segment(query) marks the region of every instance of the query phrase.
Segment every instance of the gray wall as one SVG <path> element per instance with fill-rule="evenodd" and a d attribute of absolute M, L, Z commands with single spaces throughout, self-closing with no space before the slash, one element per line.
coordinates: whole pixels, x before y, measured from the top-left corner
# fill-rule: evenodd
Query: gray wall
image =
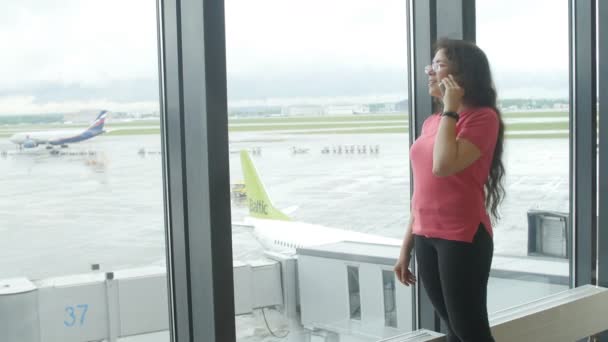
<path fill-rule="evenodd" d="M 298 261 L 299 282 L 302 324 L 307 328 L 320 327 L 332 327 L 337 331 L 349 329 L 381 337 L 393 336 L 401 332 L 412 331 L 412 291 L 396 281 L 397 329 L 385 326 L 382 270 L 392 270 L 392 266 L 363 263 L 356 263 L 351 261 L 310 256 L 300 255 Z M 359 268 L 359 274 L 361 301 L 361 321 L 350 319 L 347 274 L 347 266 L 354 266 Z"/>

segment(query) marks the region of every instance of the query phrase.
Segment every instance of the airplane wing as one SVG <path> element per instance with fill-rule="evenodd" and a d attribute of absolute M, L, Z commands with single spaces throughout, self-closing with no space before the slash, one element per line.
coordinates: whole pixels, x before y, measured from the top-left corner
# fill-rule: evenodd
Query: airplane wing
<path fill-rule="evenodd" d="M 281 211 L 287 215 L 291 215 L 295 212 L 296 212 L 299 207 L 298 205 L 294 205 L 286 208 L 281 209 L 283 210 Z"/>
<path fill-rule="evenodd" d="M 249 222 L 240 221 L 233 221 L 231 225 L 232 225 L 233 228 L 242 228 L 253 229 L 254 227 L 254 225 Z"/>

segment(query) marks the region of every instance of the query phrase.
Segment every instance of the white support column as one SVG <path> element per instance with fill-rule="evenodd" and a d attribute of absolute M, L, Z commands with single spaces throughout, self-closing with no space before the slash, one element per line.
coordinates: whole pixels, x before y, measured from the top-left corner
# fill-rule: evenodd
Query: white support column
<path fill-rule="evenodd" d="M 106 310 L 107 314 L 108 342 L 116 342 L 120 334 L 120 308 L 118 288 L 118 284 L 116 280 L 114 280 L 114 272 L 107 272 L 105 279 L 106 303 Z"/>

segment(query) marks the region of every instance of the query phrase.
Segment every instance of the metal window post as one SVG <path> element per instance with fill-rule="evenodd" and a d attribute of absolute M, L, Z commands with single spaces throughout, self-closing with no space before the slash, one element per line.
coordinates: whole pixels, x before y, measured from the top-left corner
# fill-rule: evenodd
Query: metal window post
<path fill-rule="evenodd" d="M 596 25 L 597 39 L 597 78 L 598 102 L 599 148 L 598 162 L 599 166 L 597 182 L 598 182 L 598 202 L 597 245 L 597 285 L 604 287 L 608 287 L 608 176 L 606 176 L 608 171 L 608 63 L 598 61 L 604 61 L 608 60 L 608 1 L 597 1 Z M 603 333 L 598 336 L 601 342 L 608 342 L 608 333 Z"/>
<path fill-rule="evenodd" d="M 159 0 L 158 7 L 162 134 L 163 152 L 163 172 L 165 191 L 165 204 L 168 281 L 170 304 L 170 321 L 172 342 L 236 341 L 235 332 L 229 180 L 224 7 L 224 0 Z"/>
<path fill-rule="evenodd" d="M 596 249 L 595 240 L 597 218 L 596 197 L 596 130 L 597 124 L 596 115 L 596 95 L 595 12 L 595 0 L 570 0 L 570 59 L 571 63 L 570 72 L 570 165 L 570 217 L 573 237 L 571 265 L 571 286 L 577 286 L 595 283 L 594 264 L 596 257 Z"/>
<path fill-rule="evenodd" d="M 409 136 L 410 146 L 419 135 L 424 121 L 432 112 L 433 106 L 431 98 L 428 94 L 426 76 L 424 72 L 424 66 L 430 64 L 432 57 L 432 42 L 436 39 L 435 30 L 435 0 L 408 0 L 407 5 L 408 39 L 408 84 Z M 415 320 L 414 329 L 426 328 L 432 330 L 439 331 L 440 327 L 429 297 L 420 282 L 412 290 L 414 298 L 413 316 Z M 410 167 L 410 197 L 413 193 L 412 173 Z M 418 273 L 416 278 L 420 279 Z"/>
<path fill-rule="evenodd" d="M 475 41 L 476 32 L 475 11 L 475 0 L 408 0 L 407 5 L 407 15 L 409 28 L 408 39 L 409 56 L 408 63 L 409 126 L 410 146 L 419 135 L 423 123 L 433 112 L 433 103 L 427 88 L 427 78 L 423 68 L 430 63 L 433 57 L 433 45 L 437 39 L 442 37 Z M 415 327 L 429 329 L 438 331 L 443 330 L 439 318 L 436 314 L 424 289 L 419 284 L 414 290 L 417 298 L 414 313 L 416 320 Z M 410 190 L 413 194 L 413 184 Z"/>

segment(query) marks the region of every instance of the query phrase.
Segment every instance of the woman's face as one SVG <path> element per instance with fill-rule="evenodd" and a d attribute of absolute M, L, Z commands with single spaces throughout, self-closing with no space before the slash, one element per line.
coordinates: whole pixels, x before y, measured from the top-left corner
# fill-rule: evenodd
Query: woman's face
<path fill-rule="evenodd" d="M 449 62 L 442 49 L 439 49 L 436 53 L 433 59 L 432 64 L 426 67 L 425 70 L 428 76 L 428 82 L 429 94 L 434 97 L 441 99 L 443 98 L 443 94 L 440 85 L 441 80 L 449 75 L 450 71 Z"/>

